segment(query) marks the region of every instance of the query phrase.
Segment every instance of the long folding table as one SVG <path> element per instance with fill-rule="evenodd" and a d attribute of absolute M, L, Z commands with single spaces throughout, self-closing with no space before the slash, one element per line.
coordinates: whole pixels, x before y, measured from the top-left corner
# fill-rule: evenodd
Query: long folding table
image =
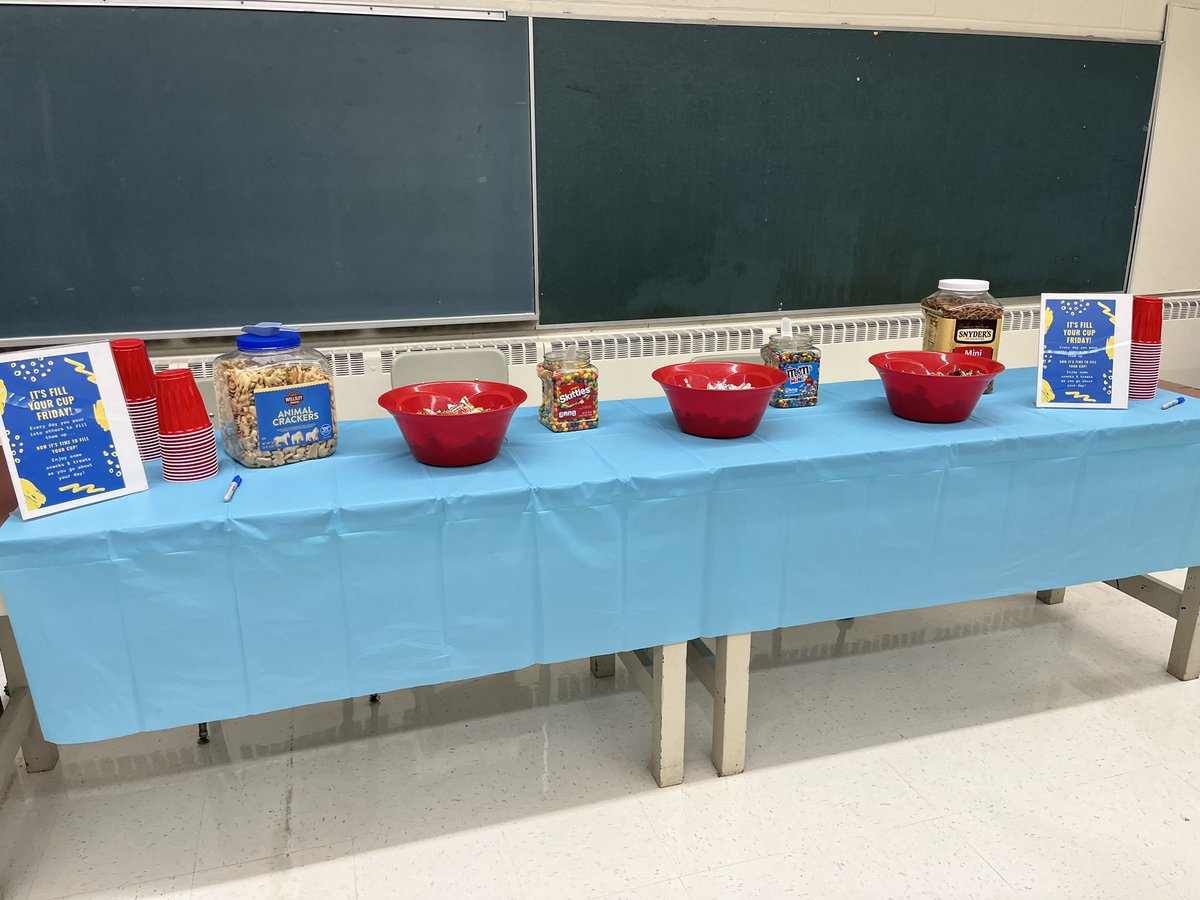
<path fill-rule="evenodd" d="M 343 422 L 336 456 L 274 470 L 246 471 L 223 459 L 221 478 L 190 484 L 165 484 L 152 465 L 150 491 L 0 530 L 0 581 L 46 741 L 82 742 L 588 657 L 601 676 L 620 653 L 654 703 L 652 768 L 661 785 L 681 780 L 685 666 L 689 662 L 715 697 L 715 761 L 720 772 L 743 766 L 749 632 L 1101 580 L 1200 564 L 1200 402 L 1164 411 L 1153 401 L 1122 411 L 1035 410 L 1033 371 L 1006 371 L 971 419 L 953 426 L 921 425 L 891 416 L 878 381 L 826 385 L 815 409 L 769 410 L 756 435 L 737 441 L 704 440 L 680 433 L 663 398 L 603 403 L 598 430 L 551 434 L 528 409 L 517 412 L 499 458 L 467 469 L 434 469 L 413 461 L 392 421 Z M 1192 587 L 1177 603 L 1146 587 L 1179 622 L 1172 671 L 1194 677 L 1198 650 Z M 231 504 L 221 498 L 235 470 L 246 480 Z"/>

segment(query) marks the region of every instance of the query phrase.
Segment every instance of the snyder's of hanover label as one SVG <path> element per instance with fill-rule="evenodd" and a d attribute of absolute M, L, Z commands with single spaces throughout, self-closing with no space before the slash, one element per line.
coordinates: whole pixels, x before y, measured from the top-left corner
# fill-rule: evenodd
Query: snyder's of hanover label
<path fill-rule="evenodd" d="M 327 381 L 258 389 L 254 396 L 260 440 L 260 451 L 267 452 L 329 440 L 333 435 L 333 424 L 330 385 Z"/>
<path fill-rule="evenodd" d="M 990 343 L 995 339 L 996 327 L 994 322 L 983 325 L 974 322 L 968 323 L 959 322 L 955 331 L 955 342 L 962 344 L 985 344 Z"/>
<path fill-rule="evenodd" d="M 982 358 L 995 359 L 998 353 L 1002 324 L 1001 319 L 969 319 L 959 320 L 934 314 L 927 310 L 924 349 L 943 352 L 954 352 Z"/>

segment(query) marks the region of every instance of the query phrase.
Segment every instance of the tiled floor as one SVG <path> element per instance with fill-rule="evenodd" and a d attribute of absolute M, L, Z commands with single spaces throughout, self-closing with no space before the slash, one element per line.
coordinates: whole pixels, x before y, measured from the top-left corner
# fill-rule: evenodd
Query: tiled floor
<path fill-rule="evenodd" d="M 649 709 L 623 672 L 608 681 L 591 680 L 584 661 L 447 686 L 385 695 L 380 706 L 357 700 L 213 724 L 211 745 L 198 747 L 191 728 L 63 749 L 59 770 L 34 777 L 19 772 L 0 805 L 0 897 L 7 898 L 95 897 L 506 898 L 946 897 L 1121 897 L 1173 900 L 1200 897 L 1200 681 L 1182 685 L 1164 672 L 1172 621 L 1100 584 L 1071 590 L 1064 605 L 1046 608 L 1028 595 L 858 620 L 844 635 L 832 623 L 755 636 L 748 772 L 718 780 L 707 761 L 711 708 L 701 687 L 689 684 L 687 777 L 683 786 L 659 791 L 647 772 Z"/>

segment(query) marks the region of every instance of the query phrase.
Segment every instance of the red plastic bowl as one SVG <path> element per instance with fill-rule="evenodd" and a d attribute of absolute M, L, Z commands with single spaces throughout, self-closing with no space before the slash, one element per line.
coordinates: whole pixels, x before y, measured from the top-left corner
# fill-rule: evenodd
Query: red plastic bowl
<path fill-rule="evenodd" d="M 446 467 L 470 466 L 486 462 L 497 456 L 516 408 L 528 398 L 525 391 L 509 384 L 483 381 L 444 381 L 413 384 L 392 390 L 379 397 L 378 404 L 394 417 L 414 457 L 423 464 Z M 423 410 L 444 410 L 459 402 L 464 397 L 488 411 L 464 415 L 429 415 Z"/>
<path fill-rule="evenodd" d="M 952 423 L 965 420 L 970 416 L 987 386 L 1005 367 L 996 361 L 962 354 L 927 351 L 890 351 L 872 355 L 869 360 L 879 373 L 892 413 L 898 417 L 924 423 Z M 950 375 L 956 371 L 974 372 L 979 374 Z"/>
<path fill-rule="evenodd" d="M 734 438 L 750 435 L 758 427 L 773 392 L 786 378 L 780 370 L 757 364 L 724 362 L 699 362 L 670 365 L 655 370 L 651 375 L 663 388 L 679 428 L 686 433 L 705 438 Z M 750 383 L 752 388 L 739 390 L 709 390 L 708 384 L 724 380 L 731 384 Z"/>

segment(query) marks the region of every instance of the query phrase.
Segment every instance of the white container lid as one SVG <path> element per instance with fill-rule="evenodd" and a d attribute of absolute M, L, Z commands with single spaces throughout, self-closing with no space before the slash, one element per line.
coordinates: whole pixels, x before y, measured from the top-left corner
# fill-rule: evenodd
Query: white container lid
<path fill-rule="evenodd" d="M 951 291 L 963 293 L 978 293 L 987 292 L 990 287 L 990 282 L 985 280 L 967 279 L 941 279 L 938 284 L 938 290 Z"/>

